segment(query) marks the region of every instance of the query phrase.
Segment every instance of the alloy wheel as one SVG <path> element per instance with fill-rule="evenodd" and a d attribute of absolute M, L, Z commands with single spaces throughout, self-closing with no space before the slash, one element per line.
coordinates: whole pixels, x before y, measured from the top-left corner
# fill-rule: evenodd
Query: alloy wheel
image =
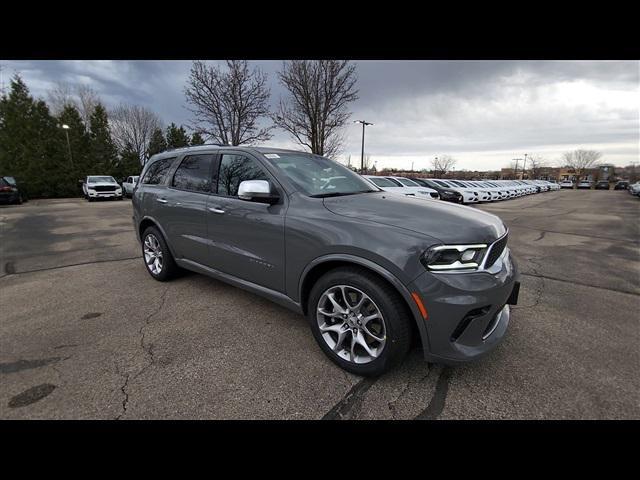
<path fill-rule="evenodd" d="M 163 266 L 163 256 L 162 249 L 158 240 L 154 234 L 149 234 L 145 237 L 144 246 L 144 256 L 147 267 L 152 274 L 157 275 L 161 273 Z"/>
<path fill-rule="evenodd" d="M 368 363 L 379 357 L 383 352 L 386 342 L 386 328 L 384 319 L 380 310 L 373 300 L 361 290 L 349 285 L 337 285 L 329 288 L 322 294 L 316 308 L 316 317 L 321 336 L 330 349 L 342 359 L 351 363 L 362 364 Z"/>

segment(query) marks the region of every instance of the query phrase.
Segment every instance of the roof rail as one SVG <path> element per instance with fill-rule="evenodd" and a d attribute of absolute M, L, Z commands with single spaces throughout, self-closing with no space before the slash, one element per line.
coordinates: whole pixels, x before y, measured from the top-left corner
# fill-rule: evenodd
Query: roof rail
<path fill-rule="evenodd" d="M 227 146 L 227 145 L 222 144 L 218 143 L 206 143 L 202 144 L 196 145 L 171 148 L 166 149 L 161 152 L 157 152 L 160 153 L 167 152 L 192 148 L 210 146 L 222 146 L 220 147 Z"/>

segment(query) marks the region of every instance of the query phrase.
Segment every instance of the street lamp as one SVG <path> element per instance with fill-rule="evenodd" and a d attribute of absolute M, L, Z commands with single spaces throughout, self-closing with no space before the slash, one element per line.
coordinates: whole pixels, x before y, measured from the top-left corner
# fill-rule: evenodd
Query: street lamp
<path fill-rule="evenodd" d="M 361 174 L 364 170 L 364 145 L 365 131 L 365 127 L 368 125 L 373 125 L 373 123 L 370 123 L 363 120 L 357 120 L 353 122 L 356 123 L 361 123 L 362 125 L 362 140 L 361 161 Z"/>
<path fill-rule="evenodd" d="M 70 128 L 67 124 L 63 124 L 62 123 L 61 128 L 65 131 L 68 148 L 69 156 L 71 165 L 73 166 L 73 163 L 71 150 L 69 138 L 68 131 Z"/>

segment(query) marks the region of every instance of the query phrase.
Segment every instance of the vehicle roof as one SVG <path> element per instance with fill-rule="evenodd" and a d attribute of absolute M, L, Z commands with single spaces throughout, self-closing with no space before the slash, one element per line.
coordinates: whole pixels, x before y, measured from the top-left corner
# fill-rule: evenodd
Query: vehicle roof
<path fill-rule="evenodd" d="M 215 144 L 203 144 L 201 145 L 189 146 L 166 150 L 153 155 L 149 160 L 153 159 L 153 160 L 172 157 L 178 154 L 194 151 L 212 151 L 231 148 L 237 150 L 244 151 L 249 153 L 256 152 L 263 154 L 268 153 L 286 153 L 307 154 L 311 155 L 311 153 L 305 151 L 279 148 L 264 146 L 252 146 L 242 145 L 238 146 Z"/>

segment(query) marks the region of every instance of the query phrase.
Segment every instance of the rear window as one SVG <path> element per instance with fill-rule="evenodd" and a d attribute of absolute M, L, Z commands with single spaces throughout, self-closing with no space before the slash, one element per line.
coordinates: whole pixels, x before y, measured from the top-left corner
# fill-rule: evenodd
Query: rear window
<path fill-rule="evenodd" d="M 147 171 L 144 176 L 142 183 L 150 185 L 157 185 L 163 183 L 175 157 L 171 158 L 167 158 L 156 161 L 150 165 Z"/>
<path fill-rule="evenodd" d="M 413 187 L 419 186 L 419 185 L 411 180 L 403 178 L 397 178 L 394 180 L 396 180 L 403 184 L 404 186 Z"/>
<path fill-rule="evenodd" d="M 211 167 L 215 155 L 209 154 L 204 155 L 193 155 L 185 157 L 176 171 L 173 180 L 173 186 L 178 189 L 187 190 L 198 192 L 210 192 L 212 183 Z"/>

